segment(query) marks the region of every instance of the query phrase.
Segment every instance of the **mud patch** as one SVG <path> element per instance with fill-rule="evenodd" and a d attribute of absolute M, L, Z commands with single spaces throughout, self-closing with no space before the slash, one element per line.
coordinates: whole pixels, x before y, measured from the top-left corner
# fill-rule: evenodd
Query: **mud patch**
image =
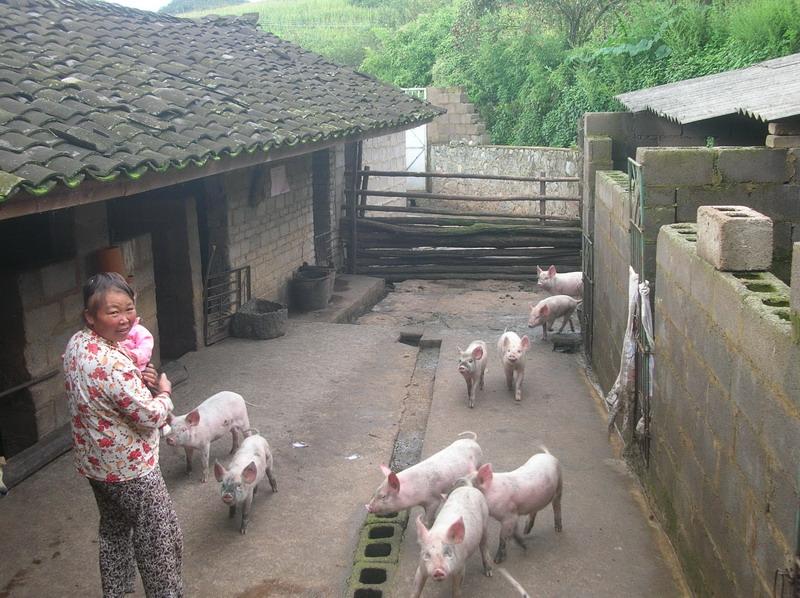
<path fill-rule="evenodd" d="M 12 578 L 0 592 L 0 598 L 10 598 L 14 589 L 24 586 L 27 579 L 28 569 L 21 569 L 16 572 Z"/>
<path fill-rule="evenodd" d="M 262 598 L 299 597 L 301 596 L 311 598 L 321 597 L 322 593 L 296 584 L 278 579 L 266 579 L 257 585 L 237 595 L 237 598 Z"/>

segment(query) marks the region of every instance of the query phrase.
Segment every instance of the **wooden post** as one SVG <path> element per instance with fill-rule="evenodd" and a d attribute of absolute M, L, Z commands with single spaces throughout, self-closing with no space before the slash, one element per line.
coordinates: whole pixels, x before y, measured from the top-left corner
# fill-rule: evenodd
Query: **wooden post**
<path fill-rule="evenodd" d="M 369 172 L 370 167 L 368 166 L 364 166 L 363 173 L 360 178 L 360 183 L 359 188 L 364 191 L 368 190 Z M 367 194 L 362 194 L 360 198 L 360 202 L 359 217 L 363 218 L 365 215 L 365 210 L 363 209 L 367 204 Z"/>
<path fill-rule="evenodd" d="M 545 171 L 540 171 L 540 175 L 541 179 L 539 185 L 539 195 L 543 197 L 546 195 L 546 182 L 544 179 L 546 175 Z M 546 215 L 546 202 L 543 198 L 539 203 L 539 213 L 542 217 Z"/>

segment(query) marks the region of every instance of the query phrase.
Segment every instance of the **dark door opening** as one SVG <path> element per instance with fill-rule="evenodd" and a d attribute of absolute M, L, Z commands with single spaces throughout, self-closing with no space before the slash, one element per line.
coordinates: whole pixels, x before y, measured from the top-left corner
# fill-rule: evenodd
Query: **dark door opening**
<path fill-rule="evenodd" d="M 314 246 L 317 265 L 332 265 L 331 230 L 331 197 L 330 154 L 328 148 L 312 153 L 313 222 L 314 230 Z"/>

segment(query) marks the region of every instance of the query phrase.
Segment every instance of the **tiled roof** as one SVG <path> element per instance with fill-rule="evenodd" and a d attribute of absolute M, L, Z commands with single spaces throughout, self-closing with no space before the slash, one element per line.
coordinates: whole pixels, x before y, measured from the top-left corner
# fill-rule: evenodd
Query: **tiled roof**
<path fill-rule="evenodd" d="M 432 119 L 441 111 L 369 76 L 332 63 L 315 54 L 255 28 L 253 17 L 217 18 L 194 21 L 85 0 L 0 0 L 0 203 L 20 189 L 41 196 L 61 184 L 73 189 L 86 179 L 111 180 L 121 176 L 137 178 L 149 171 L 162 172 L 229 156 L 369 134 Z"/>
<path fill-rule="evenodd" d="M 682 124 L 686 124 L 738 113 L 765 121 L 771 121 L 800 115 L 800 53 L 766 61 L 744 68 L 625 93 L 615 97 L 633 112 L 649 110 L 661 116 Z"/>

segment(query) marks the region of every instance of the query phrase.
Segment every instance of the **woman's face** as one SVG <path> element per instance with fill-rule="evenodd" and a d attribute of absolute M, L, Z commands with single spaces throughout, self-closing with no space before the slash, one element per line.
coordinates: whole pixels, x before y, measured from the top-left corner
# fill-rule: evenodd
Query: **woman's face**
<path fill-rule="evenodd" d="M 88 309 L 85 313 L 86 320 L 95 333 L 108 340 L 118 342 L 125 340 L 137 317 L 134 301 L 124 292 L 112 289 L 105 293 L 103 297 L 98 300 L 93 314 Z"/>

